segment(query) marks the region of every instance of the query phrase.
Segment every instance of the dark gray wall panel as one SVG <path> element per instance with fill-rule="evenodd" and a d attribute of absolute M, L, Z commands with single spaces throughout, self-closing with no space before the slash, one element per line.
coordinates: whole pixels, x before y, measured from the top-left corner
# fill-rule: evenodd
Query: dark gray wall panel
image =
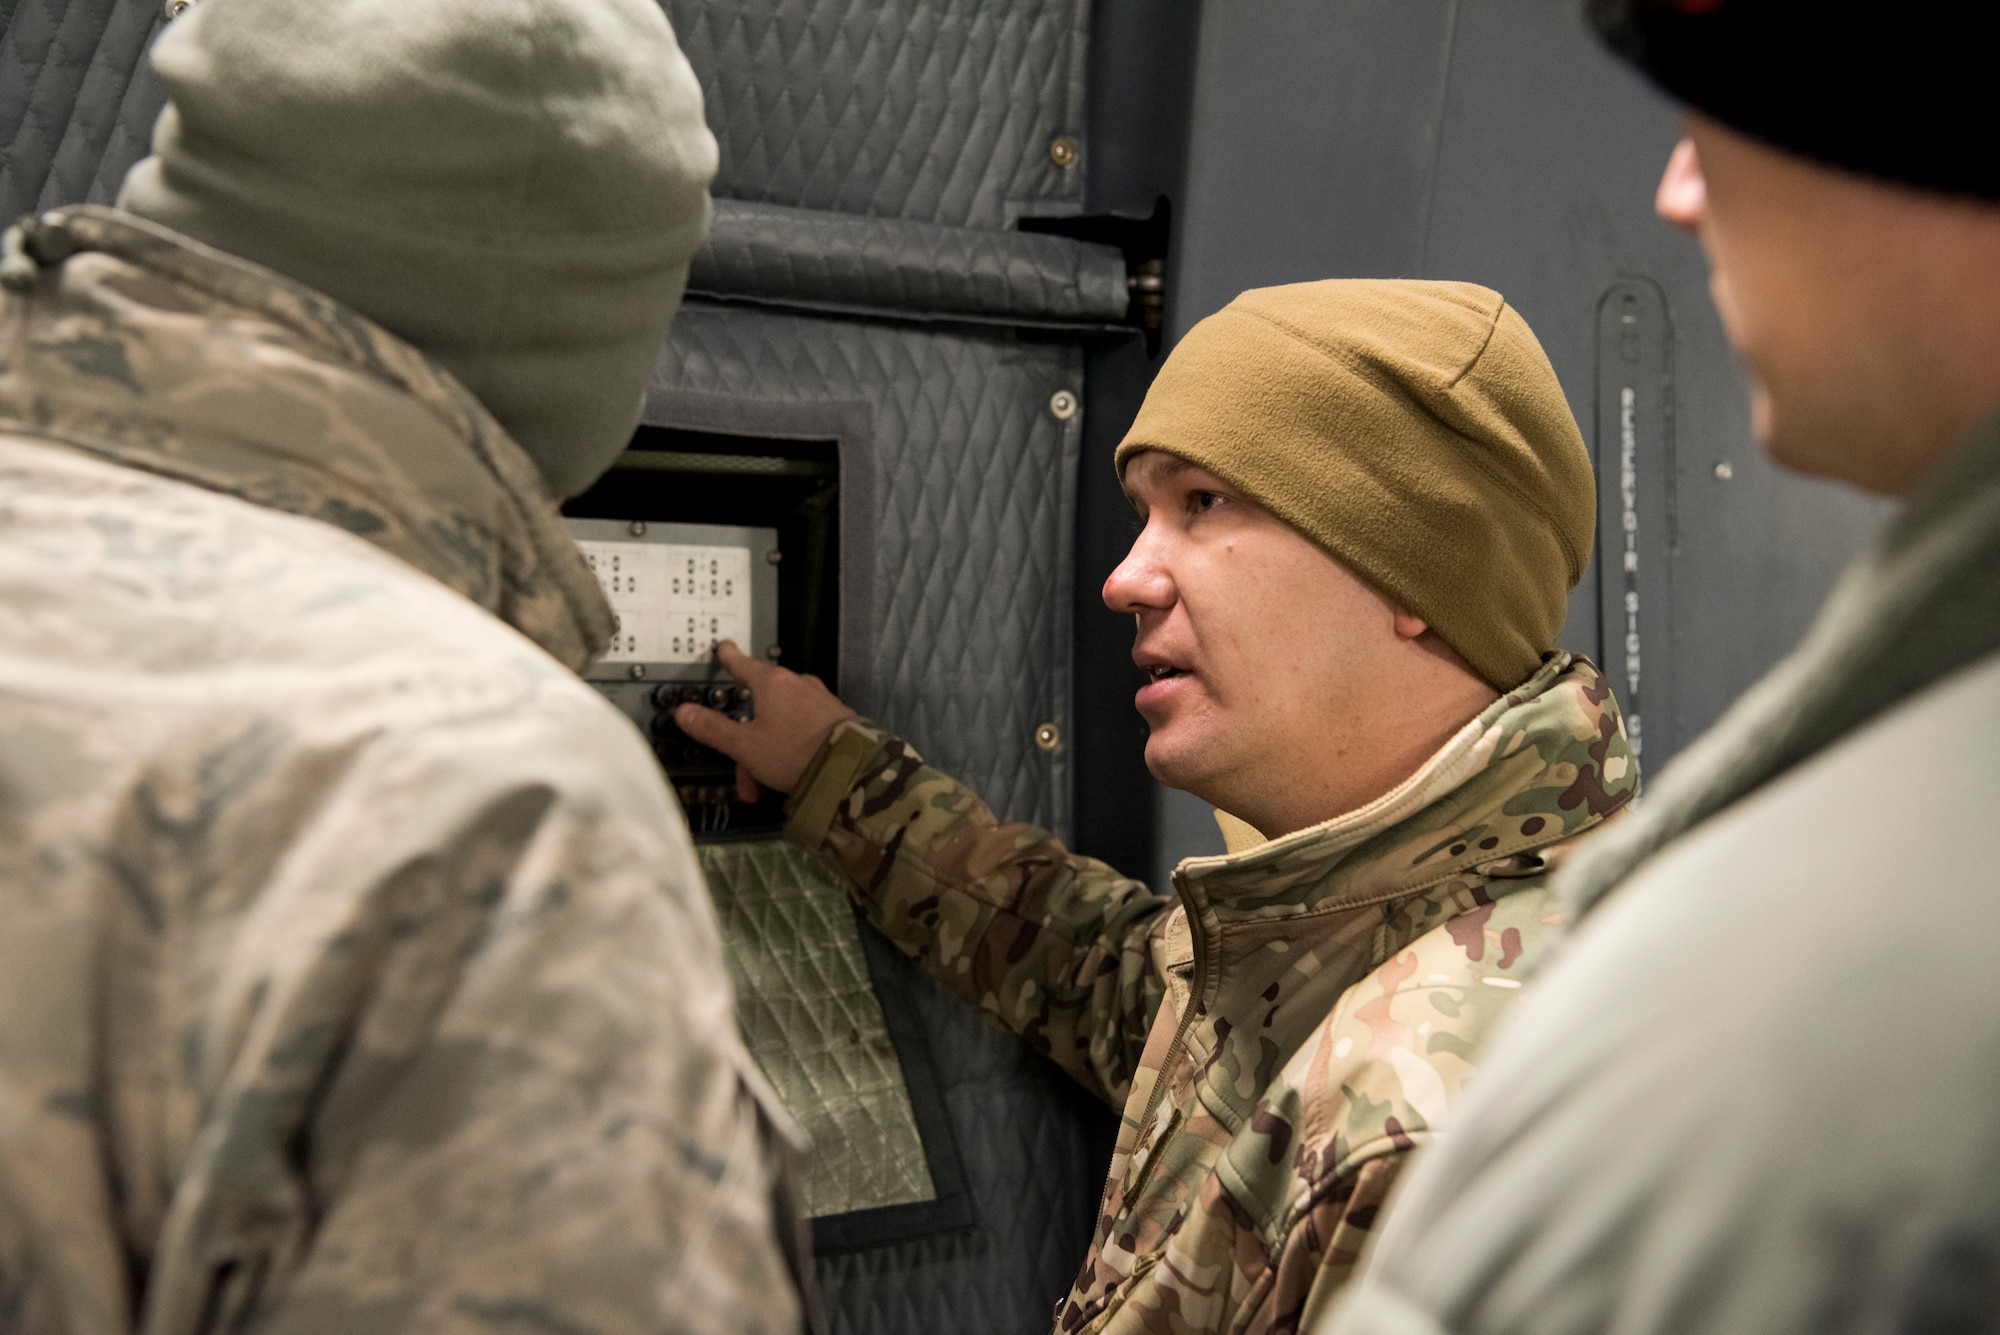
<path fill-rule="evenodd" d="M 1084 780 L 1075 786 L 1074 849 L 1107 861 L 1132 877 L 1151 877 L 1155 860 L 1154 783 L 1142 759 L 1148 730 L 1132 702 L 1145 677 L 1129 659 L 1135 630 L 1130 616 L 1112 612 L 1100 599 L 1103 583 L 1129 549 L 1135 529 L 1133 512 L 1118 484 L 1112 462 L 1114 448 L 1129 427 L 1159 364 L 1159 351 L 1135 337 L 1098 343 L 1086 349 L 1085 437 L 1077 495 L 1075 767 Z M 1170 234 L 1184 202 L 1183 184 L 1200 13 L 1199 0 L 1092 0 L 1086 211 L 1150 217 L 1162 204 Z"/>
<path fill-rule="evenodd" d="M 955 225 L 1004 226 L 1018 213 L 1074 213 L 1083 198 L 1080 158 L 1059 166 L 1049 150 L 1059 136 L 1082 144 L 1088 5 L 1082 0 L 663 0 L 708 98 L 708 118 L 722 150 L 717 196 L 861 214 L 901 217 Z"/>
<path fill-rule="evenodd" d="M 164 92 L 142 57 L 164 16 L 160 0 L 11 0 L 0 4 L 0 219 L 78 202 L 110 203 L 130 166 L 146 153 L 152 126 L 164 101 Z"/>
<path fill-rule="evenodd" d="M 1326 277 L 1415 274 L 1420 268 L 1422 221 L 1427 214 L 1455 7 L 1449 0 L 1208 0 L 1203 6 L 1186 195 L 1170 298 L 1170 332 L 1176 335 L 1247 288 Z"/>
<path fill-rule="evenodd" d="M 1572 0 L 1489 0 L 1460 4 L 1436 184 L 1420 273 L 1484 282 L 1506 293 L 1540 334 L 1602 468 L 1617 466 L 1616 424 L 1597 413 L 1597 307 L 1602 297 L 1628 275 L 1658 284 L 1671 322 L 1672 388 L 1667 436 L 1653 445 L 1670 452 L 1670 493 L 1661 499 L 1668 523 L 1653 549 L 1669 566 L 1671 641 L 1648 641 L 1648 657 L 1666 670 L 1669 709 L 1642 762 L 1655 772 L 1798 640 L 1837 572 L 1876 532 L 1889 507 L 1875 498 L 1776 469 L 1749 432 L 1747 375 L 1728 344 L 1708 291 L 1708 272 L 1699 245 L 1653 215 L 1653 193 L 1679 128 L 1678 113 L 1583 31 Z M 1573 600 L 1565 643 L 1598 654 L 1602 630 L 1590 604 L 1599 595 L 1593 570 Z M 1614 635 L 1602 640 L 1602 658 L 1611 660 Z"/>
<path fill-rule="evenodd" d="M 1088 0 L 663 0 L 663 5 L 705 88 L 708 118 L 723 151 L 717 196 L 957 225 L 1005 227 L 1019 214 L 1067 214 L 1083 205 Z M 161 0 L 5 0 L 0 18 L 0 217 L 76 201 L 110 202 L 130 165 L 144 154 L 165 94 L 142 56 L 164 18 Z M 1060 166 L 1049 150 L 1059 137 L 1073 142 L 1079 154 Z"/>
<path fill-rule="evenodd" d="M 1056 415 L 1051 398 L 1079 390 L 1082 354 L 1075 345 L 982 331 L 832 319 L 696 302 L 682 311 L 656 381 L 656 402 L 701 402 L 715 425 L 714 405 L 732 400 L 766 406 L 744 417 L 770 416 L 772 404 L 852 404 L 868 424 L 864 449 L 842 448 L 847 468 L 866 459 L 870 478 L 843 478 L 843 538 L 844 555 L 861 539 L 873 553 L 871 587 L 843 601 L 841 692 L 858 707 L 909 737 L 929 759 L 967 782 L 1003 816 L 1065 829 L 1069 810 L 1067 749 L 1040 749 L 1032 734 L 1043 721 L 1068 731 L 1073 494 L 1083 417 Z M 972 1199 L 972 1225 L 915 1241 L 821 1255 L 820 1276 L 833 1329 L 846 1335 L 1012 1335 L 1042 1329 L 1087 1248 L 1113 1118 L 1057 1070 L 947 992 L 870 930 L 863 935 L 874 965 L 913 1001 Z M 818 1153 L 839 1156 L 848 1146 L 822 1145 Z M 851 624 L 865 606 L 869 625 Z"/>
<path fill-rule="evenodd" d="M 871 626 L 842 626 L 843 646 L 860 641 L 873 661 L 841 690 L 855 706 L 911 739 L 929 760 L 972 786 L 1006 819 L 1030 820 L 1061 832 L 1067 827 L 1070 782 L 1065 750 L 1038 748 L 1033 733 L 1045 721 L 1068 731 L 1073 492 L 1082 419 L 1057 417 L 1050 404 L 1058 391 L 1081 392 L 1080 352 L 1072 345 L 967 331 L 957 332 L 692 304 L 679 314 L 656 387 L 763 401 L 865 402 L 872 420 L 874 566 Z"/>
<path fill-rule="evenodd" d="M 1665 523 L 1648 536 L 1669 573 L 1669 643 L 1648 643 L 1648 657 L 1663 654 L 1664 726 L 1643 761 L 1655 771 L 1798 639 L 1838 570 L 1876 531 L 1888 507 L 1870 497 L 1778 471 L 1749 436 L 1746 375 L 1729 349 L 1711 301 L 1700 247 L 1652 216 L 1653 190 L 1679 128 L 1676 110 L 1600 49 L 1579 24 L 1577 0 L 1209 0 L 1204 9 L 1186 217 L 1177 254 L 1169 332 L 1178 334 L 1246 287 L 1327 277 L 1388 276 L 1467 279 L 1500 289 L 1537 330 L 1600 461 L 1596 333 L 1599 301 L 1628 277 L 1658 285 L 1671 327 L 1670 413 L 1652 447 L 1667 454 Z M 1220 846 L 1199 804 L 1168 800 L 1162 808 L 1162 857 Z M 1601 655 L 1598 573 L 1593 568 L 1572 598 L 1565 644 Z"/>

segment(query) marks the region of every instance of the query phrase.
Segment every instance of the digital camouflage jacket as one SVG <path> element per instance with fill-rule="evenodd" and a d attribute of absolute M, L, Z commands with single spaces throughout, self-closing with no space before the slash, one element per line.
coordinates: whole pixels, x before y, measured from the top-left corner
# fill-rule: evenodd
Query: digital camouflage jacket
<path fill-rule="evenodd" d="M 607 638 L 610 612 L 525 455 L 466 392 L 412 349 L 320 295 L 121 214 L 68 210 L 23 273 L 18 232 L 0 322 L 0 1323 L 10 1335 L 197 1335 L 202 1332 L 793 1331 L 801 1308 L 778 1241 L 783 1122 L 738 1040 L 717 930 L 685 826 L 641 737 L 574 673 Z"/>
<path fill-rule="evenodd" d="M 835 730 L 793 797 L 788 834 L 838 862 L 872 920 L 948 985 L 1125 1112 L 1091 1250 L 1055 1318 L 1055 1329 L 1181 1335 L 1295 1331 L 1344 1282 L 1405 1157 L 1445 1125 L 1480 1041 L 1512 1000 L 1558 920 L 1545 880 L 1569 841 L 1624 807 L 1638 775 L 1606 680 L 1588 660 L 1561 653 L 1465 727 L 1405 783 L 1362 809 L 1238 854 L 1186 860 L 1174 874 L 1177 904 L 1027 825 L 1000 825 L 972 792 L 925 765 L 905 743 L 856 720 Z"/>

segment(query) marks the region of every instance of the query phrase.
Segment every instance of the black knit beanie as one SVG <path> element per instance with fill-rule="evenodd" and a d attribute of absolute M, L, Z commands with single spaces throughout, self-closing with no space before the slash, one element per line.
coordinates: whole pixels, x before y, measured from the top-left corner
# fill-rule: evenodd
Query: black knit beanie
<path fill-rule="evenodd" d="M 1674 97 L 1714 119 L 1784 150 L 1849 170 L 1936 191 L 2000 200 L 2000 80 L 1996 80 L 1994 35 L 2000 32 L 2000 5 L 1993 0 L 1585 0 L 1587 18 L 1608 43 Z"/>

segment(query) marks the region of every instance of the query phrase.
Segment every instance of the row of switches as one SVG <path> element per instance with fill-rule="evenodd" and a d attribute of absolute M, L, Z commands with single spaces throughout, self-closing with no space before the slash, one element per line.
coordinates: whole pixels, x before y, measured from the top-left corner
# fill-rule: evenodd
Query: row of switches
<path fill-rule="evenodd" d="M 669 683 L 657 687 L 653 694 L 653 703 L 659 710 L 669 713 L 680 704 L 704 704 L 710 708 L 726 712 L 745 707 L 751 702 L 751 692 L 748 686 L 725 684 L 688 684 L 678 685 Z"/>

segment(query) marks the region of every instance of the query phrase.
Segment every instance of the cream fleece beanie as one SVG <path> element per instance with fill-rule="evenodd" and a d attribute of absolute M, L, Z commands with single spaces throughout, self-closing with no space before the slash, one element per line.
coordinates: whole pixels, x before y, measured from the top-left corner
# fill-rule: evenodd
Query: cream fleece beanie
<path fill-rule="evenodd" d="M 1206 469 L 1262 504 L 1388 596 L 1421 617 L 1496 689 L 1507 690 L 1531 675 L 1560 632 L 1570 591 L 1589 563 L 1597 498 L 1590 457 L 1552 368 L 1527 323 L 1495 292 L 1471 284 L 1388 280 L 1338 280 L 1251 290 L 1189 331 L 1165 363 L 1115 458 L 1120 471 L 1139 450 L 1158 449 Z"/>
<path fill-rule="evenodd" d="M 170 97 L 155 129 L 154 152 L 127 175 L 118 206 L 321 290 L 413 344 L 455 375 L 527 449 L 557 497 L 584 490 L 628 442 L 655 359 L 685 285 L 688 260 L 706 237 L 717 145 L 703 122 L 701 91 L 656 0 L 204 0 L 164 31 L 151 56 Z"/>

